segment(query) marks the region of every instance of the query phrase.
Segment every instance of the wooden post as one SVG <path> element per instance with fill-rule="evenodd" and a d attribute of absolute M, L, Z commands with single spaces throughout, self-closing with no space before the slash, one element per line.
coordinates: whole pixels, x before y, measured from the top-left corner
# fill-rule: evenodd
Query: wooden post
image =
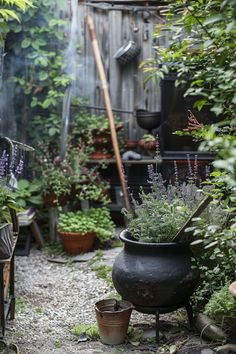
<path fill-rule="evenodd" d="M 56 241 L 57 237 L 57 228 L 58 212 L 57 207 L 50 207 L 48 208 L 49 212 L 49 233 L 50 243 L 52 244 Z"/>
<path fill-rule="evenodd" d="M 119 148 L 113 115 L 110 97 L 104 67 L 102 61 L 98 44 L 95 31 L 92 17 L 89 14 L 87 17 L 87 23 L 89 31 L 90 38 L 95 59 L 99 75 L 101 86 L 103 93 L 104 102 L 109 122 L 113 148 L 114 150 L 117 167 L 124 198 L 125 205 L 127 209 L 130 209 L 130 205 L 128 192 L 125 179 L 123 173 L 122 166 L 122 162 Z"/>

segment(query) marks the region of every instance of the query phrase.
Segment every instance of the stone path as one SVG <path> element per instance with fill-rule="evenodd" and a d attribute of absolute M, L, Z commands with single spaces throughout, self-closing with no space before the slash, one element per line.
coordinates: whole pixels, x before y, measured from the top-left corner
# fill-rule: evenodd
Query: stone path
<path fill-rule="evenodd" d="M 76 354 L 119 354 L 169 353 L 172 345 L 172 354 L 176 351 L 177 346 L 187 342 L 189 334 L 185 326 L 186 318 L 183 312 L 176 313 L 166 326 L 165 338 L 160 345 L 154 344 L 140 344 L 138 341 L 117 346 L 110 346 L 104 345 L 98 341 L 90 341 L 79 343 L 77 338 L 72 334 L 71 329 L 77 324 L 91 324 L 96 323 L 94 307 L 95 302 L 108 297 L 115 297 L 114 290 L 108 286 L 106 281 L 97 277 L 96 273 L 88 263 L 88 259 L 96 254 L 73 258 L 57 258 L 58 263 L 52 262 L 46 254 L 33 248 L 28 257 L 16 257 L 16 293 L 17 303 L 15 320 L 7 323 L 6 339 L 18 345 L 21 354 Z M 133 310 L 131 318 L 131 324 L 138 328 L 153 328 L 151 336 L 155 335 L 155 317 L 151 315 L 143 315 Z M 111 266 L 120 248 L 103 251 L 97 259 L 96 266 L 103 265 Z"/>

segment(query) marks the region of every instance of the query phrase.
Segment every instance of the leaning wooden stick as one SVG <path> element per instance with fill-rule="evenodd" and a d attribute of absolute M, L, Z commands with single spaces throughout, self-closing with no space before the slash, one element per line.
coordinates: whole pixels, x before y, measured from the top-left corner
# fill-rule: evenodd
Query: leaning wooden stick
<path fill-rule="evenodd" d="M 103 93 L 104 102 L 109 122 L 110 129 L 115 156 L 118 172 L 123 193 L 125 205 L 127 209 L 130 209 L 130 205 L 128 191 L 123 173 L 122 166 L 122 162 L 118 143 L 113 114 L 112 109 L 110 97 L 108 90 L 108 86 L 105 73 L 104 67 L 102 61 L 98 44 L 95 31 L 92 17 L 89 14 L 87 17 L 87 23 L 89 31 L 90 38 L 95 59 L 98 71 L 102 89 Z"/>
<path fill-rule="evenodd" d="M 198 217 L 205 209 L 212 200 L 212 197 L 210 196 L 206 196 L 201 202 L 195 210 L 190 216 L 186 222 L 182 227 L 176 234 L 173 239 L 173 242 L 179 242 L 186 228 L 190 226 L 191 223 L 193 218 Z"/>

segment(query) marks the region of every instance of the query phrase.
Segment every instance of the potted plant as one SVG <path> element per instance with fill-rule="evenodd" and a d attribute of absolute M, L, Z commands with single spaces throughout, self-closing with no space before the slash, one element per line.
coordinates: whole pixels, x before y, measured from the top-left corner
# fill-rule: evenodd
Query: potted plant
<path fill-rule="evenodd" d="M 63 206 L 69 201 L 71 189 L 71 176 L 68 172 L 57 166 L 53 163 L 48 163 L 44 165 L 42 171 L 42 175 L 40 179 L 42 195 L 45 203 L 47 205 L 50 207 L 54 207 L 58 205 Z"/>
<path fill-rule="evenodd" d="M 13 242 L 13 233 L 12 222 L 11 211 L 18 211 L 22 209 L 17 205 L 13 194 L 9 189 L 8 187 L 4 185 L 0 185 L 0 259 L 4 259 L 10 257 L 12 252 Z M 16 224 L 15 227 L 17 226 Z"/>
<path fill-rule="evenodd" d="M 72 199 L 83 200 L 88 200 L 98 202 L 105 204 L 109 202 L 109 195 L 110 183 L 102 177 L 98 170 L 99 166 L 88 166 L 87 164 L 90 159 L 91 149 L 90 147 L 85 145 L 85 143 L 80 141 L 77 147 L 69 150 L 68 159 L 69 164 L 71 167 L 73 172 L 71 178 L 72 187 L 71 194 Z"/>
<path fill-rule="evenodd" d="M 158 143 L 155 137 L 151 134 L 144 134 L 143 136 L 138 142 L 139 147 L 143 150 L 149 155 L 153 155 L 152 156 L 155 154 Z"/>
<path fill-rule="evenodd" d="M 196 204 L 197 187 L 191 182 L 180 185 L 166 185 L 160 174 L 154 172 L 152 164 L 149 168 L 149 176 L 150 190 L 148 194 L 141 190 L 138 201 L 133 199 L 133 211 L 124 210 L 128 227 L 121 233 L 120 238 L 124 244 L 124 248 L 115 261 L 113 268 L 112 275 L 114 286 L 123 299 L 131 302 L 141 312 L 158 314 L 170 310 L 185 306 L 188 312 L 190 320 L 192 319 L 189 301 L 198 284 L 198 271 L 193 269 L 191 263 L 192 255 L 189 244 L 184 239 L 177 243 L 172 241 L 176 233 L 185 222 Z"/>
<path fill-rule="evenodd" d="M 91 141 L 94 148 L 94 150 L 91 154 L 91 158 L 96 160 L 99 159 L 107 159 L 112 157 L 111 148 L 112 150 L 112 144 L 110 131 L 108 118 L 103 115 L 98 115 L 90 114 L 82 109 L 79 114 L 74 116 L 74 126 L 76 125 L 80 127 L 80 131 L 77 131 L 77 136 L 87 140 Z M 123 127 L 123 123 L 119 117 L 115 116 L 115 126 L 117 131 L 120 131 Z M 76 129 L 73 134 L 75 135 Z"/>
<path fill-rule="evenodd" d="M 93 208 L 87 209 L 83 211 L 69 212 L 60 214 L 58 222 L 58 234 L 62 242 L 64 248 L 68 253 L 73 254 L 85 253 L 91 250 L 94 244 L 95 238 L 96 236 L 102 242 L 107 240 L 111 238 L 113 234 L 114 228 L 114 224 L 111 219 L 111 217 L 108 208 L 102 207 L 104 208 Z"/>

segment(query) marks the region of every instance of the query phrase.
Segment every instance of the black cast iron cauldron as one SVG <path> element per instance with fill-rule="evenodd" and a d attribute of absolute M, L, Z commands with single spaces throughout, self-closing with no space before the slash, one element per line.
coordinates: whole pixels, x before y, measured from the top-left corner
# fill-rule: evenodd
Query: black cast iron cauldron
<path fill-rule="evenodd" d="M 196 289 L 198 284 L 199 272 L 191 270 L 191 258 L 192 254 L 188 245 L 175 243 L 144 243 L 133 240 L 130 233 L 126 230 L 121 233 L 120 238 L 124 243 L 124 248 L 115 260 L 112 272 L 112 277 L 115 288 L 122 298 L 133 303 L 136 309 L 142 309 L 149 308 L 147 312 L 151 312 L 150 308 L 160 308 L 177 307 L 188 303 L 190 297 Z"/>

